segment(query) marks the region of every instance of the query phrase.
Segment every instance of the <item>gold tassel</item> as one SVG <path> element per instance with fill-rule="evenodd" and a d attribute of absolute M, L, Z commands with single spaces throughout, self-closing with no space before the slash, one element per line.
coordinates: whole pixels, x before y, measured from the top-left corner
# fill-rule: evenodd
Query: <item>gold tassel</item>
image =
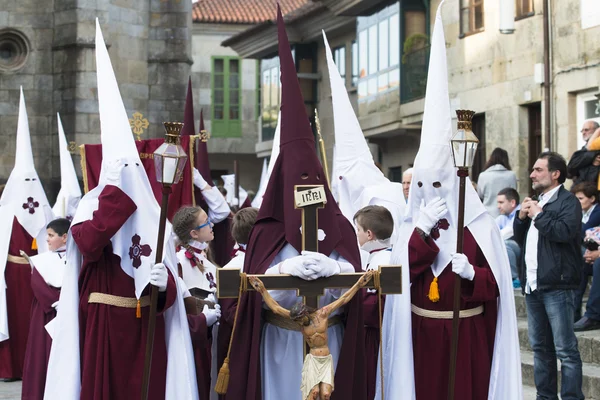
<path fill-rule="evenodd" d="M 228 386 L 230 376 L 229 365 L 229 358 L 226 358 L 218 374 L 218 377 L 216 382 L 215 389 L 216 393 L 223 395 L 226 394 Z"/>
<path fill-rule="evenodd" d="M 33 238 L 31 246 L 32 251 L 33 250 L 38 250 L 38 248 L 36 238 Z"/>
<path fill-rule="evenodd" d="M 430 286 L 429 294 L 427 296 L 431 302 L 438 302 L 440 299 L 438 283 L 438 278 L 436 277 L 435 276 Z"/>
<path fill-rule="evenodd" d="M 137 302 L 136 313 L 136 318 L 141 318 L 141 302 L 138 298 Z"/>

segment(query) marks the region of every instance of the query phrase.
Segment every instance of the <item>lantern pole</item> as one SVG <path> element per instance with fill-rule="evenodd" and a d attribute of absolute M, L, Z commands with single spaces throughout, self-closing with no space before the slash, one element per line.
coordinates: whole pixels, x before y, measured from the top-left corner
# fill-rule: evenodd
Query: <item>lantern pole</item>
<path fill-rule="evenodd" d="M 159 161 L 161 164 L 159 176 L 157 167 L 157 179 L 162 185 L 162 194 L 161 207 L 155 263 L 161 263 L 163 259 L 164 242 L 166 225 L 169 195 L 172 193 L 172 185 L 179 181 L 177 170 L 183 170 L 183 166 L 179 167 L 179 160 L 171 182 L 165 182 L 164 158 L 160 151 L 163 145 L 154 153 L 154 158 L 155 166 Z M 149 391 L 150 376 L 156 323 L 158 298 L 158 286 L 150 285 L 151 289 L 150 304 L 150 312 L 149 317 L 142 386 L 142 400 L 147 400 Z M 165 144 L 174 144 L 179 147 L 179 135 L 183 127 L 183 123 L 173 123 L 165 122 L 164 124 L 167 132 Z M 183 163 L 187 161 L 184 158 Z"/>
<path fill-rule="evenodd" d="M 458 122 L 458 131 L 452 141 L 463 147 L 463 152 L 458 154 L 463 155 L 461 163 L 457 163 L 456 155 L 455 153 L 456 149 L 452 145 L 454 159 L 457 169 L 457 175 L 459 178 L 459 192 L 456 253 L 463 253 L 464 237 L 464 220 L 466 185 L 466 179 L 469 175 L 469 164 L 473 162 L 469 154 L 469 143 L 477 143 L 477 140 L 471 131 L 473 111 L 463 110 L 457 110 Z M 460 318 L 461 282 L 462 278 L 457 274 L 455 274 L 454 282 L 453 305 L 452 334 L 451 338 L 450 359 L 448 389 L 448 400 L 454 400 L 456 369 Z M 459 138 L 461 131 L 466 133 Z M 468 137 L 470 132 L 472 139 Z"/>

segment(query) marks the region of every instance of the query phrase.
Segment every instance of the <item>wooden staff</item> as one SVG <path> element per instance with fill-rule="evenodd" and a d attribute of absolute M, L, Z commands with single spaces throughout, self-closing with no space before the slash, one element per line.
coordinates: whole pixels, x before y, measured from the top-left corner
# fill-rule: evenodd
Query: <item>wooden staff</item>
<path fill-rule="evenodd" d="M 326 176 L 326 180 L 330 189 L 331 189 L 331 185 L 329 172 L 328 167 L 327 158 L 324 140 L 321 133 L 321 129 L 320 122 L 317 109 L 315 107 L 315 123 L 318 137 L 319 145 L 321 156 L 323 169 Z"/>
<path fill-rule="evenodd" d="M 158 295 L 158 287 L 151 285 L 151 298 L 149 319 L 145 358 L 142 387 L 142 400 L 146 400 L 148 397 L 150 374 L 152 360 L 157 311 Z M 161 263 L 163 258 L 163 252 L 165 233 L 169 195 L 172 191 L 170 186 L 163 186 L 162 194 L 161 209 L 159 224 L 158 239 L 155 263 Z"/>

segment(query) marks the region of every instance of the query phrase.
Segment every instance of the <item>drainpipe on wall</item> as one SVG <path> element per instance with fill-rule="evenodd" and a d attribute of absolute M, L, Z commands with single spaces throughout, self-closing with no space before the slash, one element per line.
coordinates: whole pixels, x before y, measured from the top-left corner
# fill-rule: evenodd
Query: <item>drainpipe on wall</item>
<path fill-rule="evenodd" d="M 552 146 L 551 137 L 551 64 L 550 45 L 551 41 L 550 32 L 550 0 L 543 0 L 543 17 L 544 19 L 543 24 L 544 68 L 544 141 L 546 149 L 544 150 L 550 150 Z"/>

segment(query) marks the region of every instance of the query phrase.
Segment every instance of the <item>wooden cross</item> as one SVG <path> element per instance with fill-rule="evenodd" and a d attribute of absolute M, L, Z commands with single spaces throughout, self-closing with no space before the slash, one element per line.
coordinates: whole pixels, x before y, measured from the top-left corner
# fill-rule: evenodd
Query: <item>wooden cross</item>
<path fill-rule="evenodd" d="M 309 281 L 286 274 L 276 275 L 257 275 L 262 281 L 268 290 L 295 290 L 297 295 L 303 297 L 305 305 L 318 309 L 319 299 L 324 293 L 325 289 L 338 288 L 343 289 L 352 287 L 363 273 L 347 273 Z M 296 185 L 295 190 L 295 208 L 302 208 L 302 249 L 309 251 L 318 251 L 318 209 L 325 207 L 326 199 L 323 185 Z M 218 298 L 238 298 L 241 281 L 240 271 L 235 269 L 217 269 L 217 292 Z M 379 266 L 380 278 L 380 289 L 382 294 L 401 294 L 401 266 Z M 372 279 L 365 287 L 370 288 L 375 288 L 375 284 Z M 252 286 L 248 283 L 247 290 L 253 290 Z"/>

